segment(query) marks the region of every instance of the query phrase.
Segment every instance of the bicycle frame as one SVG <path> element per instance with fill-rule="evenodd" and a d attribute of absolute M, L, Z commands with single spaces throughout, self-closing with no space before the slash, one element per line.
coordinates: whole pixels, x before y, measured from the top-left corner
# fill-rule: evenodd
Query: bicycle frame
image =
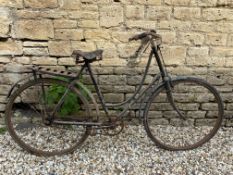
<path fill-rule="evenodd" d="M 84 64 L 82 65 L 80 70 L 75 77 L 69 79 L 69 84 L 67 87 L 67 89 L 59 102 L 56 106 L 52 114 L 55 114 L 56 112 L 63 103 L 66 96 L 70 88 L 74 87 L 75 85 L 79 83 L 79 80 L 82 74 L 85 69 L 87 70 L 90 76 L 96 92 L 101 104 L 102 108 L 103 108 L 108 119 L 110 119 L 109 112 L 109 108 L 119 107 L 124 106 L 122 111 L 116 117 L 123 118 L 129 110 L 136 102 L 140 102 L 139 109 L 139 116 L 141 116 L 141 112 L 143 108 L 143 105 L 151 94 L 156 92 L 161 86 L 165 86 L 170 102 L 175 110 L 179 113 L 179 111 L 174 104 L 171 93 L 170 94 L 171 89 L 171 85 L 170 81 L 171 79 L 168 75 L 167 71 L 164 68 L 160 57 L 158 52 L 159 46 L 156 46 L 153 39 L 148 40 L 151 44 L 151 50 L 144 74 L 139 86 L 132 96 L 128 99 L 123 102 L 115 104 L 107 104 L 97 83 L 95 78 L 90 64 L 88 61 L 84 60 Z M 141 90 L 144 83 L 150 67 L 153 56 L 155 57 L 158 66 L 160 71 L 153 79 L 151 83 L 147 87 L 145 90 Z M 63 122 L 56 121 L 53 123 L 60 124 L 73 124 L 91 126 L 102 126 L 102 123 L 94 122 Z M 97 103 L 92 95 L 88 90 L 88 93 L 91 97 L 91 99 L 94 104 L 96 108 L 97 116 L 97 121 L 99 121 L 99 109 Z M 35 70 L 33 70 L 33 74 L 30 77 L 34 76 L 35 80 L 37 78 L 37 74 Z M 11 94 L 16 85 L 14 85 L 8 96 Z M 41 79 L 43 74 L 39 74 L 39 76 Z M 162 78 L 162 82 L 158 82 L 161 80 Z"/>
<path fill-rule="evenodd" d="M 102 106 L 105 112 L 107 117 L 109 118 L 109 108 L 124 106 L 124 109 L 116 116 L 120 117 L 124 117 L 126 113 L 131 107 L 133 105 L 140 100 L 143 99 L 140 104 L 139 111 L 142 111 L 143 103 L 145 102 L 145 98 L 150 94 L 156 91 L 157 89 L 165 84 L 166 89 L 170 89 L 170 77 L 168 77 L 167 73 L 163 66 L 161 59 L 158 53 L 158 50 L 153 41 L 154 40 L 150 40 L 152 47 L 146 67 L 143 77 L 137 89 L 131 97 L 123 102 L 115 104 L 107 104 L 97 83 L 92 71 L 90 63 L 87 61 L 85 61 L 80 70 L 77 77 L 72 80 L 69 85 L 69 87 L 73 86 L 76 82 L 77 78 L 78 80 L 86 68 L 90 76 L 96 92 Z M 152 81 L 147 87 L 146 89 L 142 91 L 142 87 L 144 83 L 150 67 L 153 56 L 155 56 L 160 72 L 160 73 L 155 76 Z M 160 84 L 159 81 L 162 77 L 162 81 Z"/>

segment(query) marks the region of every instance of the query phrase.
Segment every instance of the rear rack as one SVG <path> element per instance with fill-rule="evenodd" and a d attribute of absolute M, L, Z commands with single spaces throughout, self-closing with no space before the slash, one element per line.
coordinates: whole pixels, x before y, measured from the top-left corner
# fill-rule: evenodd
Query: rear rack
<path fill-rule="evenodd" d="M 79 75 L 75 72 L 67 71 L 63 70 L 59 70 L 50 68 L 42 67 L 34 67 L 30 68 L 34 71 L 36 71 L 36 73 L 42 74 L 46 74 L 56 76 L 60 76 L 64 77 L 73 78 L 77 77 Z"/>

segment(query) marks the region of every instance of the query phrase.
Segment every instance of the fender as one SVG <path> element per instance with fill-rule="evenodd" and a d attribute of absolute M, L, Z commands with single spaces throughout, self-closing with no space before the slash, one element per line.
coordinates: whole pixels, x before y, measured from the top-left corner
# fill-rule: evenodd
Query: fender
<path fill-rule="evenodd" d="M 33 75 L 29 75 L 31 76 L 28 76 L 25 78 L 19 80 L 14 84 L 13 85 L 9 91 L 7 95 L 7 99 L 8 99 L 16 88 L 18 89 L 19 88 L 21 84 L 20 83 L 26 80 L 30 80 L 31 77 L 33 77 Z"/>
<path fill-rule="evenodd" d="M 82 89 L 88 96 L 91 100 L 95 107 L 96 113 L 96 117 L 98 122 L 100 114 L 98 105 L 96 101 L 96 100 L 90 90 L 78 80 L 76 82 L 76 85 L 78 85 L 78 87 Z"/>
<path fill-rule="evenodd" d="M 98 114 L 100 114 L 98 105 L 93 95 L 88 88 L 84 86 L 81 82 L 80 83 L 78 79 L 75 83 L 78 87 L 79 88 L 81 89 L 87 94 L 91 101 L 94 105 L 96 113 L 96 117 L 98 121 L 100 115 Z M 15 83 L 11 88 L 7 95 L 7 98 L 9 98 L 14 91 L 19 88 L 22 84 L 19 84 L 22 82 L 26 80 L 31 81 L 30 78 L 34 76 L 32 75 L 28 76 L 27 77 L 20 80 Z M 61 81 L 67 82 L 68 81 L 60 80 Z"/>

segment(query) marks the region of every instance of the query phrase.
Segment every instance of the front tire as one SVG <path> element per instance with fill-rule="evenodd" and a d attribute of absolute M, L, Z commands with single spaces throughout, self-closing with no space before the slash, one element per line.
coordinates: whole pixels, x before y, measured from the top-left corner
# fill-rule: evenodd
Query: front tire
<path fill-rule="evenodd" d="M 172 86 L 172 94 L 174 101 L 174 103 L 178 109 L 185 117 L 184 120 L 171 105 L 168 99 L 164 85 L 159 88 L 150 98 L 146 106 L 144 117 L 144 125 L 148 135 L 156 145 L 164 149 L 173 151 L 194 149 L 202 145 L 211 139 L 215 135 L 219 128 L 220 128 L 223 116 L 223 104 L 220 96 L 216 89 L 204 80 L 190 77 L 184 77 L 186 78 L 175 79 L 171 81 Z"/>

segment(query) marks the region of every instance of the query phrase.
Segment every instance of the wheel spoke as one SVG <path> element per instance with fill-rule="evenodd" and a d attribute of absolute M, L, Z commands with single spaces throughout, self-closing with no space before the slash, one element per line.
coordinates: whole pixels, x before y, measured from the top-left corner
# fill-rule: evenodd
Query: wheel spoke
<path fill-rule="evenodd" d="M 45 119 L 50 116 L 50 111 L 52 111 L 59 101 L 67 87 L 67 83 L 63 81 L 52 79 L 37 79 L 37 81 L 30 81 L 22 86 L 16 91 L 12 95 L 9 100 L 6 111 L 7 123 L 10 129 L 10 133 L 14 140 L 23 148 L 38 155 L 49 156 L 67 153 L 72 151 L 82 143 L 87 137 L 86 127 L 71 125 L 56 125 L 52 123 L 50 124 L 44 123 Z M 81 113 L 81 117 L 87 117 L 89 107 L 87 100 L 83 97 L 79 91 L 75 91 L 71 90 L 67 95 L 63 103 L 58 110 L 56 116 L 57 118 L 66 119 L 70 115 L 79 117 Z M 76 105 L 85 106 L 77 110 L 72 110 L 75 102 L 80 102 Z M 43 85 L 44 92 L 40 90 Z M 70 100 L 71 98 L 74 102 Z"/>
<path fill-rule="evenodd" d="M 156 93 L 151 97 L 150 101 L 147 106 L 145 114 L 146 119 L 144 123 L 146 130 L 148 134 L 152 139 L 155 143 L 163 148 L 171 150 L 181 150 L 192 149 L 202 145 L 210 139 L 216 133 L 219 128 L 221 124 L 223 113 L 223 106 L 218 93 L 214 88 L 207 83 L 202 80 L 193 78 L 185 78 L 187 79 L 177 80 L 173 81 L 174 88 L 172 90 L 171 96 L 167 95 L 167 91 L 165 87 L 163 87 Z M 185 115 L 180 116 L 179 112 Z"/>

